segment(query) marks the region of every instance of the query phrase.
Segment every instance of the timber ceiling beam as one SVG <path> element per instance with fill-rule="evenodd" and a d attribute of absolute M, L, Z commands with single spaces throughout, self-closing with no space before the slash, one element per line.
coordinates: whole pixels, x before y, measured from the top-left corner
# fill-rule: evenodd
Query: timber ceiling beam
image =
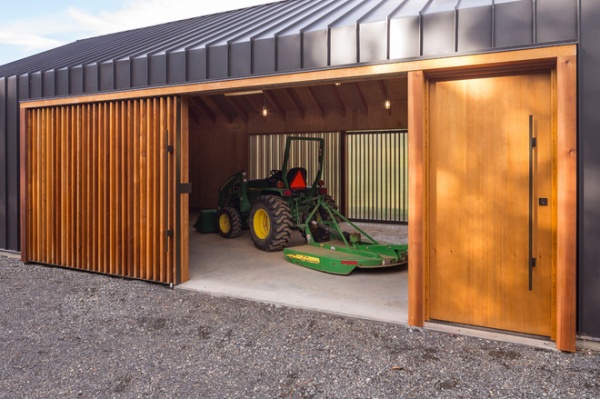
<path fill-rule="evenodd" d="M 334 95 L 335 98 L 338 104 L 339 114 L 343 117 L 347 116 L 346 115 L 346 107 L 342 97 L 336 85 L 332 85 L 331 87 L 333 91 Z"/>
<path fill-rule="evenodd" d="M 309 87 L 307 89 L 309 96 L 313 103 L 319 111 L 322 118 L 325 118 L 327 114 L 326 115 L 326 111 L 321 104 L 320 104 L 316 95 L 313 88 Z"/>
<path fill-rule="evenodd" d="M 285 121 L 286 119 L 286 112 L 280 102 L 277 98 L 271 91 L 266 91 L 265 89 L 264 93 L 267 99 L 271 104 L 277 112 L 282 120 Z"/>
<path fill-rule="evenodd" d="M 306 112 L 304 105 L 294 90 L 288 88 L 283 91 L 289 98 L 297 111 L 298 111 L 302 119 L 304 120 Z"/>
<path fill-rule="evenodd" d="M 360 100 L 361 107 L 365 115 L 368 115 L 368 104 L 365 97 L 363 92 L 358 82 L 354 83 L 355 88 L 357 91 L 358 97 Z"/>
<path fill-rule="evenodd" d="M 249 119 L 249 115 L 248 114 L 241 104 L 239 103 L 237 98 L 233 97 L 227 97 L 223 96 L 223 97 L 236 111 L 245 123 L 248 123 Z"/>
<path fill-rule="evenodd" d="M 197 97 L 190 97 L 189 99 L 189 103 L 192 107 L 193 108 L 191 109 L 196 110 L 197 114 L 198 112 L 207 116 L 214 124 L 216 121 L 217 116 L 207 104 L 203 102 L 201 98 Z"/>

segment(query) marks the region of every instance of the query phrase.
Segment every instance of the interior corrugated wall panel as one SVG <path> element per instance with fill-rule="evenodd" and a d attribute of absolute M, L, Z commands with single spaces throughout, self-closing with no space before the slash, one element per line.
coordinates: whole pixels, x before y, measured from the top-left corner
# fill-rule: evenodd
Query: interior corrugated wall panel
<path fill-rule="evenodd" d="M 113 275 L 166 283 L 174 282 L 174 275 L 171 237 L 167 237 L 167 230 L 172 230 L 174 190 L 174 156 L 167 153 L 167 141 L 172 142 L 176 127 L 177 99 L 170 97 L 33 109 L 28 111 L 27 134 L 27 202 L 27 261 L 61 266 Z"/>
<path fill-rule="evenodd" d="M 407 133 L 404 129 L 397 131 L 366 131 L 348 132 L 346 139 L 346 178 L 347 218 L 354 220 L 380 222 L 394 222 L 399 223 L 408 221 L 408 161 Z"/>
<path fill-rule="evenodd" d="M 280 170 L 283 164 L 287 137 L 292 136 L 320 138 L 325 139 L 325 149 L 322 176 L 329 194 L 339 203 L 341 199 L 340 184 L 341 169 L 340 146 L 340 132 L 326 132 L 322 133 L 276 134 L 253 135 L 249 136 L 249 158 L 248 179 L 262 179 L 268 177 L 271 170 Z M 317 168 L 318 154 L 316 146 L 300 144 L 291 149 L 288 168 L 299 166 L 307 169 L 307 179 L 311 184 L 314 179 Z"/>

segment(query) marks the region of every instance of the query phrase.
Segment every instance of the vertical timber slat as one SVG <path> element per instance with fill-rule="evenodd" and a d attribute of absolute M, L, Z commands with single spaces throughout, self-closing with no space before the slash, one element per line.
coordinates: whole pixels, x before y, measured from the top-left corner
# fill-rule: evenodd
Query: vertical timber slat
<path fill-rule="evenodd" d="M 177 117 L 187 117 L 187 113 L 178 114 L 176 108 L 179 104 L 174 97 L 68 105 L 21 110 L 21 214 L 22 261 L 49 264 L 165 283 L 177 283 L 176 276 L 182 281 L 188 280 L 186 243 L 187 225 L 187 211 L 182 209 L 180 222 L 175 220 L 174 205 L 178 199 L 174 158 L 166 153 L 166 141 L 173 143 L 174 131 L 178 128 Z M 173 224 L 186 222 L 181 227 L 183 267 L 179 274 L 174 273 L 172 237 L 167 237 L 167 231 L 174 229 Z M 182 151 L 180 176 L 183 182 L 187 181 L 188 156 Z M 187 149 L 187 129 L 177 150 Z M 186 200 L 183 195 L 182 207 L 187 207 Z"/>

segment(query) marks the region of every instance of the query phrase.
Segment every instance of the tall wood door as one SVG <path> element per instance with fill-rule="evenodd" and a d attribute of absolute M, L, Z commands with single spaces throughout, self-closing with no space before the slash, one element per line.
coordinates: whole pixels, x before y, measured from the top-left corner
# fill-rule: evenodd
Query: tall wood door
<path fill-rule="evenodd" d="M 552 336 L 554 292 L 555 192 L 553 159 L 554 145 L 552 72 L 545 71 L 517 75 L 431 81 L 429 87 L 429 232 L 428 317 L 433 319 L 545 336 Z"/>
<path fill-rule="evenodd" d="M 187 255 L 181 249 L 187 226 L 187 205 L 180 206 L 179 202 L 186 200 L 180 193 L 179 182 L 187 180 L 187 173 L 181 166 L 187 151 L 186 135 L 182 133 L 180 101 L 177 97 L 155 98 L 60 106 L 26 110 L 22 140 L 24 193 L 22 200 L 22 257 L 23 261 L 48 264 L 164 283 L 176 283 L 187 280 Z"/>

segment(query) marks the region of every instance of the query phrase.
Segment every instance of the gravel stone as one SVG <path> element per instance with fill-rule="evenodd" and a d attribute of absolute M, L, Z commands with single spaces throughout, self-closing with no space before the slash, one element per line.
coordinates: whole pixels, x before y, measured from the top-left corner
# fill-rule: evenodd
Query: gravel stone
<path fill-rule="evenodd" d="M 583 349 L 574 354 L 468 337 L 241 300 L 211 296 L 183 290 L 173 290 L 161 285 L 57 268 L 22 263 L 15 259 L 0 256 L 0 300 L 3 308 L 0 314 L 0 398 L 12 399 L 29 398 L 339 398 L 600 398 L 600 353 Z"/>

